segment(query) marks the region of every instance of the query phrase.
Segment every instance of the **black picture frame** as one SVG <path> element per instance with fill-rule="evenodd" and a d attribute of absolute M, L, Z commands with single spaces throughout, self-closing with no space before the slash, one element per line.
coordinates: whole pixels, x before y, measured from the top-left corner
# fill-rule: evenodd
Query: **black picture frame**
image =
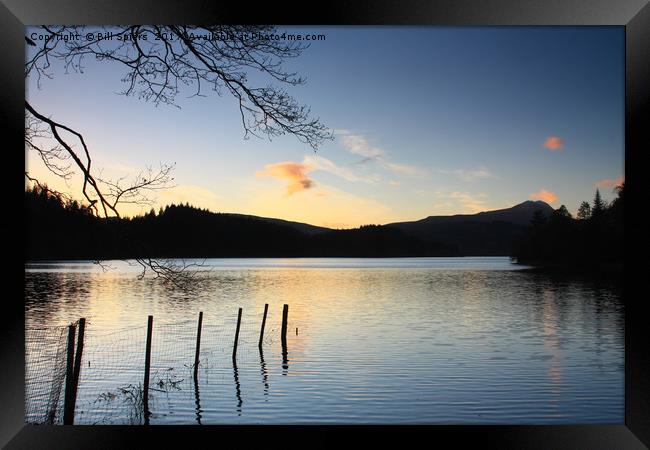
<path fill-rule="evenodd" d="M 253 426 L 166 426 L 144 427 L 122 426 L 24 426 L 24 303 L 18 300 L 21 293 L 3 295 L 0 334 L 2 378 L 0 385 L 0 444 L 10 448 L 128 448 L 141 446 L 186 447 L 198 437 L 211 445 L 223 445 L 227 439 L 237 438 L 243 446 L 250 439 L 260 439 L 273 444 L 309 447 L 315 442 L 338 447 L 341 435 L 360 434 L 362 438 L 380 440 L 389 445 L 437 445 L 450 438 L 457 445 L 470 444 L 502 448 L 597 448 L 628 449 L 650 447 L 650 369 L 648 327 L 646 323 L 643 264 L 631 264 L 643 257 L 642 238 L 642 146 L 650 142 L 650 123 L 648 112 L 650 101 L 650 7 L 647 0 L 590 1 L 578 0 L 478 0 L 342 2 L 317 3 L 312 1 L 256 4 L 241 2 L 237 4 L 196 0 L 175 1 L 105 0 L 88 3 L 78 0 L 58 1 L 36 0 L 4 0 L 0 7 L 0 42 L 2 83 L 1 122 L 8 126 L 3 141 L 4 155 L 20 154 L 17 147 L 24 147 L 24 26 L 41 24 L 222 23 L 270 23 L 282 25 L 435 25 L 453 26 L 478 25 L 609 25 L 626 27 L 626 59 L 625 170 L 627 205 L 625 213 L 625 242 L 626 262 L 624 291 L 625 313 L 625 424 L 545 426 L 327 426 L 323 427 Z M 20 246 L 11 246 L 9 237 L 22 235 L 22 212 L 15 212 L 16 221 L 0 220 L 7 268 L 2 272 L 5 286 L 17 286 L 24 272 Z M 24 180 L 20 167 L 25 159 L 15 158 L 2 178 L 8 199 L 21 199 Z M 297 435 L 314 434 L 307 442 Z M 20 211 L 21 203 L 17 200 L 16 211 Z"/>

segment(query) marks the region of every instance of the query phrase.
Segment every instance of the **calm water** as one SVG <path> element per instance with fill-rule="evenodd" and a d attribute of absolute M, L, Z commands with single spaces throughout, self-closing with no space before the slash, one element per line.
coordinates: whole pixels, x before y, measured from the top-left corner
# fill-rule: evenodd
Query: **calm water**
<path fill-rule="evenodd" d="M 511 423 L 534 424 L 567 423 L 624 423 L 624 309 L 616 287 L 583 280 L 557 278 L 521 270 L 506 258 L 292 259 L 217 259 L 205 261 L 210 270 L 202 273 L 200 294 L 190 295 L 151 279 L 138 280 L 138 269 L 117 261 L 108 272 L 88 262 L 26 264 L 26 325 L 28 332 L 27 360 L 53 340 L 54 333 L 42 328 L 87 318 L 87 327 L 75 423 L 142 423 L 137 386 L 142 383 L 147 315 L 154 315 L 150 403 L 152 424 L 282 423 Z M 198 385 L 192 378 L 198 311 L 204 311 Z M 279 337 L 282 305 L 289 304 L 287 351 L 284 355 Z M 236 365 L 231 357 L 238 307 L 244 308 Z M 270 304 L 262 355 L 256 348 L 264 303 Z M 38 376 L 28 374 L 28 386 L 39 386 Z"/>

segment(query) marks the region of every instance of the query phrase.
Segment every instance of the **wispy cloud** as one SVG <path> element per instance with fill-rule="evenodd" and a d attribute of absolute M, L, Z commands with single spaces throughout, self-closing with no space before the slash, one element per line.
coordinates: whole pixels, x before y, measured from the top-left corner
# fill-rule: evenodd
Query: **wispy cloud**
<path fill-rule="evenodd" d="M 374 198 L 347 192 L 319 182 L 317 186 L 307 190 L 300 194 L 279 198 L 276 192 L 259 185 L 249 198 L 249 203 L 244 202 L 243 206 L 248 213 L 262 216 L 275 217 L 329 227 L 340 228 L 356 227 L 365 224 L 379 224 L 397 221 L 399 217 L 395 215 L 391 208 Z"/>
<path fill-rule="evenodd" d="M 340 138 L 343 146 L 346 150 L 353 154 L 358 155 L 364 158 L 356 163 L 362 164 L 374 162 L 386 169 L 400 174 L 411 175 L 423 174 L 425 172 L 420 168 L 405 164 L 393 162 L 388 159 L 384 150 L 371 144 L 364 136 L 350 132 L 351 131 L 343 129 L 336 132 Z"/>
<path fill-rule="evenodd" d="M 286 196 L 312 188 L 315 184 L 314 180 L 306 174 L 318 171 L 327 172 L 347 181 L 354 182 L 374 183 L 379 181 L 380 177 L 375 174 L 360 174 L 356 172 L 351 168 L 338 165 L 332 161 L 320 155 L 306 155 L 302 163 L 291 161 L 287 161 L 266 165 L 264 170 L 256 172 L 256 176 L 260 177 L 265 176 L 271 176 L 282 180 L 288 182 L 287 187 Z"/>
<path fill-rule="evenodd" d="M 354 172 L 351 168 L 338 165 L 332 161 L 320 155 L 309 155 L 304 158 L 303 165 L 312 167 L 314 171 L 319 170 L 327 172 L 351 182 L 362 182 L 373 183 L 379 181 L 379 176 L 375 174 L 365 175 L 361 175 Z"/>
<path fill-rule="evenodd" d="M 295 193 L 309 189 L 314 186 L 314 181 L 306 175 L 315 168 L 311 165 L 287 161 L 278 163 L 265 165 L 265 170 L 256 172 L 256 176 L 271 176 L 288 182 L 286 195 L 289 196 Z"/>
<path fill-rule="evenodd" d="M 562 138 L 555 136 L 551 136 L 547 137 L 543 144 L 543 147 L 551 151 L 556 151 L 564 147 L 564 141 Z"/>
<path fill-rule="evenodd" d="M 475 195 L 465 192 L 460 192 L 456 191 L 449 194 L 450 198 L 455 200 L 458 203 L 466 210 L 473 213 L 481 212 L 487 210 L 487 205 L 483 199 L 487 195 L 482 193 L 481 194 Z"/>
<path fill-rule="evenodd" d="M 384 155 L 384 151 L 371 145 L 365 137 L 351 133 L 347 130 L 338 130 L 338 133 L 341 139 L 343 146 L 350 152 L 364 157 L 368 159 L 373 159 Z"/>
<path fill-rule="evenodd" d="M 550 204 L 555 202 L 558 198 L 558 196 L 554 193 L 550 191 L 544 190 L 546 189 L 541 189 L 540 191 L 530 194 L 530 199 L 533 200 L 541 200 L 545 202 Z"/>
<path fill-rule="evenodd" d="M 390 180 L 389 183 L 389 185 L 396 187 L 400 186 L 402 184 L 399 181 L 395 180 Z"/>
<path fill-rule="evenodd" d="M 499 202 L 495 203 L 493 198 L 484 192 L 450 191 L 446 189 L 438 188 L 439 189 L 419 190 L 414 191 L 415 194 L 421 195 L 430 198 L 430 203 L 426 214 L 433 215 L 475 214 L 480 212 L 498 209 L 506 206 Z"/>
<path fill-rule="evenodd" d="M 380 159 L 379 161 L 382 166 L 389 169 L 394 172 L 402 174 L 411 175 L 416 175 L 424 173 L 423 169 L 414 166 L 389 162 Z"/>
<path fill-rule="evenodd" d="M 596 187 L 601 188 L 608 189 L 612 189 L 616 187 L 621 185 L 624 181 L 624 177 L 622 176 L 617 177 L 619 178 L 613 179 L 603 179 L 596 182 L 595 185 Z"/>
<path fill-rule="evenodd" d="M 496 178 L 496 175 L 492 174 L 488 169 L 482 167 L 474 170 L 460 169 L 451 170 L 439 169 L 437 171 L 438 173 L 449 174 L 454 175 L 464 181 L 468 181 L 470 182 L 485 179 Z"/>

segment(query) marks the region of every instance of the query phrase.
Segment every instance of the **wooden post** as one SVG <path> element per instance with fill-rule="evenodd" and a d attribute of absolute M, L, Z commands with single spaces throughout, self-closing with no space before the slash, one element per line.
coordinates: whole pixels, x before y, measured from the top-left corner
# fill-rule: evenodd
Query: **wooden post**
<path fill-rule="evenodd" d="M 260 334 L 259 343 L 258 345 L 261 351 L 263 344 L 263 340 L 265 325 L 267 314 L 268 308 L 268 304 L 265 304 L 263 316 L 263 320 L 262 321 Z"/>
<path fill-rule="evenodd" d="M 73 421 L 72 412 L 73 414 L 72 404 L 73 400 L 72 398 L 74 382 L 74 371 L 75 331 L 75 325 L 69 325 L 68 329 L 67 348 L 67 355 L 66 378 L 65 388 L 64 407 L 64 415 L 63 419 L 64 425 L 72 425 Z"/>
<path fill-rule="evenodd" d="M 148 402 L 149 384 L 151 354 L 152 329 L 153 325 L 153 316 L 149 314 L 148 318 L 147 333 L 146 341 L 145 364 L 144 382 L 143 391 L 144 420 L 146 425 L 150 424 L 149 423 L 149 415 L 150 415 Z"/>
<path fill-rule="evenodd" d="M 284 304 L 283 308 L 282 323 L 281 334 L 282 346 L 286 348 L 287 321 L 288 319 L 288 308 L 289 308 L 287 304 Z"/>
<path fill-rule="evenodd" d="M 84 343 L 85 327 L 85 318 L 80 318 L 79 321 L 77 341 L 75 357 L 74 361 L 73 382 L 71 398 L 71 411 L 70 418 L 73 425 L 74 419 L 76 403 L 77 394 L 80 376 L 81 364 Z"/>
<path fill-rule="evenodd" d="M 232 358 L 233 358 L 233 362 L 235 362 L 237 350 L 238 343 L 238 339 L 240 328 L 241 319 L 242 313 L 242 308 L 239 308 L 238 315 L 236 330 L 234 344 Z"/>
<path fill-rule="evenodd" d="M 203 314 L 200 310 L 199 314 L 197 334 L 196 343 L 196 347 L 194 367 L 194 378 L 196 383 L 198 375 L 198 369 L 200 349 L 201 338 L 202 324 L 202 320 Z"/>

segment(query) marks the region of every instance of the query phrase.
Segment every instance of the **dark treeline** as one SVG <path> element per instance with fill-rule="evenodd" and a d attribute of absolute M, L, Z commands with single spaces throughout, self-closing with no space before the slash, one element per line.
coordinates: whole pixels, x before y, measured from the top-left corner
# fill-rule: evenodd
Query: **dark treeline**
<path fill-rule="evenodd" d="M 36 187 L 25 191 L 27 235 L 26 260 L 65 259 L 191 258 L 218 257 L 336 257 L 458 256 L 457 248 L 413 237 L 393 228 L 370 225 L 351 230 L 333 230 L 315 234 L 306 234 L 290 226 L 272 223 L 251 217 L 215 213 L 188 205 L 169 205 L 156 212 L 152 210 L 147 214 L 130 218 L 99 218 L 91 215 L 85 207 L 74 201 L 65 201 L 43 189 Z"/>
<path fill-rule="evenodd" d="M 600 272 L 607 271 L 621 273 L 623 264 L 623 220 L 624 184 L 616 188 L 618 197 L 608 204 L 603 201 L 597 189 L 592 204 L 585 201 L 580 205 L 576 218 L 573 218 L 564 205 L 554 211 L 549 218 L 536 214 L 532 219 L 527 235 L 518 242 L 516 256 L 519 263 L 531 264 L 590 272 Z"/>

